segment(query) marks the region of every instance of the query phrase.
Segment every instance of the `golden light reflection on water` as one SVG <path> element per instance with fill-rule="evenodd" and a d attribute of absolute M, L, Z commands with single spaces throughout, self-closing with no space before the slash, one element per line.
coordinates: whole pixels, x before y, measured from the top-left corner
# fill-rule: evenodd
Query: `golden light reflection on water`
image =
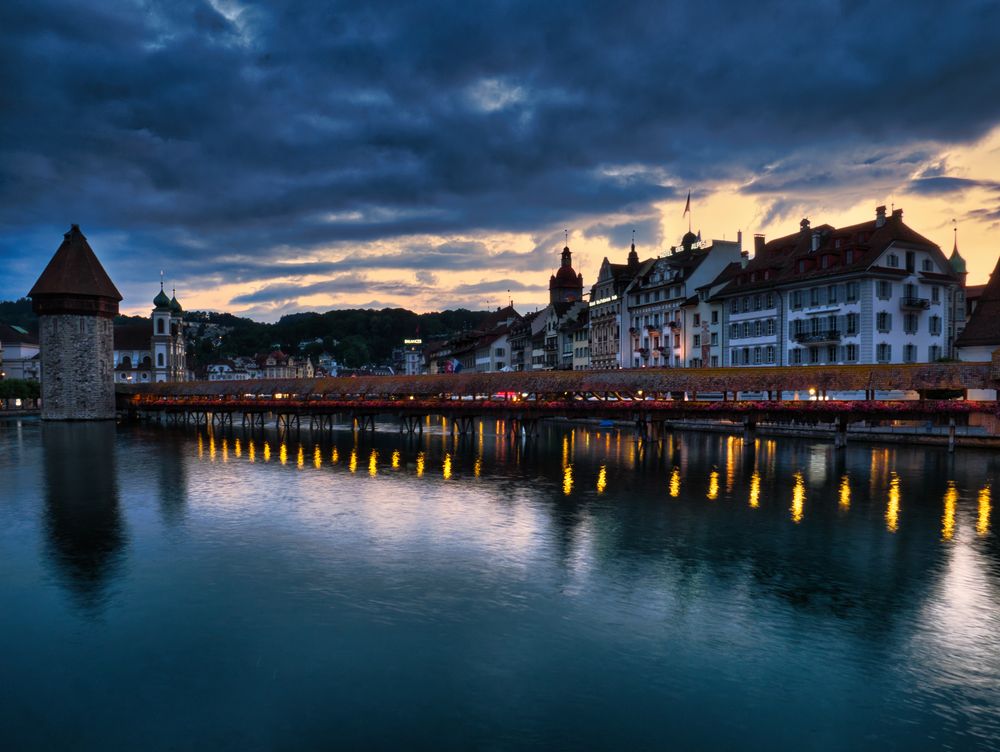
<path fill-rule="evenodd" d="M 357 454 L 357 449 L 356 447 L 352 449 L 349 459 L 349 470 L 351 473 L 355 473 L 357 469 L 357 463 L 358 459 Z"/>
<path fill-rule="evenodd" d="M 942 518 L 942 539 L 947 541 L 953 539 L 955 528 L 955 519 L 958 496 L 957 488 L 954 480 L 949 480 L 944 497 L 944 508 Z"/>
<path fill-rule="evenodd" d="M 395 450 L 392 455 L 391 460 L 391 465 L 393 469 L 399 469 L 400 465 L 401 454 L 399 450 Z"/>
<path fill-rule="evenodd" d="M 760 503 L 760 474 L 755 470 L 752 475 L 751 478 L 749 494 L 749 506 L 752 508 L 758 508 Z"/>
<path fill-rule="evenodd" d="M 269 443 L 265 440 L 263 443 L 263 453 L 265 462 L 269 462 L 271 457 L 271 451 Z"/>
<path fill-rule="evenodd" d="M 804 512 L 804 504 L 806 497 L 806 492 L 804 478 L 801 471 L 797 471 L 794 475 L 794 481 L 791 510 L 793 523 L 799 524 L 803 518 Z"/>
<path fill-rule="evenodd" d="M 564 436 L 562 443 L 562 467 L 565 468 L 569 463 L 569 440 L 568 436 Z"/>
<path fill-rule="evenodd" d="M 209 434 L 209 457 L 211 462 L 214 462 L 216 457 L 216 448 L 215 439 L 213 434 Z"/>
<path fill-rule="evenodd" d="M 314 446 L 313 459 L 313 464 L 316 469 L 320 469 L 322 465 L 322 457 L 320 448 L 318 444 Z"/>
<path fill-rule="evenodd" d="M 339 460 L 339 453 L 337 448 L 333 446 L 331 454 L 331 464 L 337 464 Z"/>
<path fill-rule="evenodd" d="M 719 473 L 717 470 L 713 469 L 710 474 L 707 495 L 708 500 L 715 500 L 718 498 L 719 486 Z"/>
<path fill-rule="evenodd" d="M 980 490 L 978 497 L 978 504 L 977 523 L 976 530 L 978 535 L 985 536 L 989 531 L 991 504 L 991 489 L 989 483 Z"/>
<path fill-rule="evenodd" d="M 671 472 L 669 483 L 669 495 L 674 498 L 676 498 L 680 495 L 681 483 L 681 476 L 679 467 L 674 466 Z"/>
<path fill-rule="evenodd" d="M 228 443 L 225 437 L 222 441 L 222 459 L 223 463 L 228 463 Z"/>
<path fill-rule="evenodd" d="M 296 457 L 296 467 L 300 469 L 304 468 L 305 462 L 303 445 L 299 444 Z"/>
<path fill-rule="evenodd" d="M 285 441 L 282 441 L 279 446 L 279 458 L 280 464 L 285 465 L 287 464 L 288 458 L 287 445 Z"/>
<path fill-rule="evenodd" d="M 234 443 L 234 453 L 236 458 L 240 458 L 242 455 L 242 451 L 241 442 L 239 438 L 235 438 Z"/>
<path fill-rule="evenodd" d="M 372 449 L 369 457 L 368 468 L 368 473 L 370 477 L 375 477 L 378 471 L 377 467 L 378 453 L 376 449 Z"/>
<path fill-rule="evenodd" d="M 451 454 L 446 452 L 444 458 L 442 470 L 443 478 L 447 480 L 452 477 L 452 461 Z"/>
<path fill-rule="evenodd" d="M 887 531 L 894 533 L 898 530 L 900 505 L 900 480 L 898 474 L 893 470 L 890 475 L 890 479 L 888 495 L 888 501 L 885 516 Z"/>
<path fill-rule="evenodd" d="M 422 477 L 424 473 L 425 465 L 425 457 L 424 452 L 419 452 L 416 459 L 416 471 L 417 477 Z"/>
<path fill-rule="evenodd" d="M 570 495 L 573 485 L 573 474 L 572 465 L 566 465 L 563 472 L 563 481 L 562 486 L 564 495 Z"/>
<path fill-rule="evenodd" d="M 737 445 L 737 438 L 731 435 L 727 437 L 726 448 L 726 494 L 731 493 L 735 480 L 735 457 Z"/>
<path fill-rule="evenodd" d="M 607 483 L 607 466 L 602 464 L 599 469 L 596 485 L 597 494 L 603 494 L 606 489 Z"/>
<path fill-rule="evenodd" d="M 203 458 L 204 450 L 204 445 L 202 433 L 198 433 L 198 458 L 201 459 Z"/>
<path fill-rule="evenodd" d="M 478 478 L 481 474 L 482 466 L 482 457 L 477 457 L 474 464 L 474 477 Z"/>
<path fill-rule="evenodd" d="M 254 463 L 256 460 L 256 452 L 255 443 L 251 440 L 248 444 L 248 458 L 251 463 Z"/>
<path fill-rule="evenodd" d="M 841 482 L 839 488 L 839 508 L 845 511 L 850 508 L 851 498 L 851 489 L 848 475 L 844 474 L 841 479 Z"/>

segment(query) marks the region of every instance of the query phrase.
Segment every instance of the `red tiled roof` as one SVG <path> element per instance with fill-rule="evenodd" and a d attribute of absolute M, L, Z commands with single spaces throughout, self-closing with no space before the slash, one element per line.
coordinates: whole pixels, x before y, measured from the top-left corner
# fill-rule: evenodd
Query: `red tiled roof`
<path fill-rule="evenodd" d="M 65 295 L 109 298 L 115 301 L 121 301 L 122 297 L 92 250 L 78 225 L 72 225 L 70 231 L 65 234 L 64 240 L 28 294 L 29 297 Z"/>
<path fill-rule="evenodd" d="M 976 307 L 963 330 L 956 339 L 955 347 L 986 346 L 1000 346 L 1000 258 L 980 296 Z"/>

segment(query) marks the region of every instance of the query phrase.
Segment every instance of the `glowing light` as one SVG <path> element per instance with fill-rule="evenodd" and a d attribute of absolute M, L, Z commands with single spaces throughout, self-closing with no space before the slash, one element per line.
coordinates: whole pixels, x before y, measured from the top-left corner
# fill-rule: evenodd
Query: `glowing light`
<path fill-rule="evenodd" d="M 203 458 L 204 448 L 203 436 L 200 432 L 198 435 L 198 458 L 201 459 Z"/>
<path fill-rule="evenodd" d="M 302 469 L 305 463 L 303 446 L 300 444 L 298 448 L 296 460 L 296 464 L 297 468 Z"/>
<path fill-rule="evenodd" d="M 251 439 L 248 446 L 248 458 L 251 463 L 255 463 L 255 456 L 256 452 L 254 443 Z"/>
<path fill-rule="evenodd" d="M 375 477 L 378 471 L 377 466 L 378 453 L 376 449 L 372 449 L 370 454 L 368 466 L 368 472 L 370 477 Z"/>
<path fill-rule="evenodd" d="M 710 475 L 707 496 L 708 500 L 715 500 L 718 498 L 719 484 L 719 475 L 718 471 L 713 469 Z"/>
<path fill-rule="evenodd" d="M 315 445 L 313 455 L 313 464 L 316 469 L 320 469 L 322 465 L 322 457 L 320 449 L 318 445 Z"/>
<path fill-rule="evenodd" d="M 799 524 L 803 518 L 804 508 L 804 504 L 806 496 L 804 479 L 801 471 L 797 471 L 794 475 L 794 481 L 792 503 L 791 509 L 793 523 Z"/>
<path fill-rule="evenodd" d="M 735 480 L 735 452 L 736 438 L 733 436 L 727 436 L 727 443 L 726 476 L 726 494 L 731 493 Z"/>
<path fill-rule="evenodd" d="M 271 456 L 271 450 L 268 442 L 266 440 L 263 444 L 264 452 L 264 461 L 269 463 Z"/>
<path fill-rule="evenodd" d="M 391 465 L 393 469 L 397 469 L 400 467 L 400 463 L 401 455 L 399 450 L 395 450 L 392 455 L 391 460 Z"/>
<path fill-rule="evenodd" d="M 567 436 L 564 436 L 562 443 L 562 465 L 564 469 L 569 463 L 569 440 Z"/>
<path fill-rule="evenodd" d="M 991 492 L 990 485 L 986 484 L 980 491 L 978 497 L 978 510 L 976 531 L 978 535 L 985 536 L 989 531 L 991 504 Z"/>
<path fill-rule="evenodd" d="M 223 439 L 222 444 L 222 459 L 223 463 L 228 463 L 228 443 L 226 439 Z"/>
<path fill-rule="evenodd" d="M 357 469 L 357 449 L 353 448 L 350 455 L 349 460 L 349 470 L 351 473 L 355 473 Z"/>
<path fill-rule="evenodd" d="M 840 509 L 845 511 L 850 508 L 851 498 L 851 491 L 848 474 L 842 476 L 839 488 L 839 505 Z"/>
<path fill-rule="evenodd" d="M 282 465 L 286 465 L 288 460 L 287 444 L 283 440 L 279 446 L 279 460 Z"/>
<path fill-rule="evenodd" d="M 603 494 L 606 489 L 607 483 L 606 474 L 607 476 L 606 465 L 600 465 L 596 486 L 597 494 Z"/>
<path fill-rule="evenodd" d="M 567 464 L 564 469 L 563 482 L 562 486 L 564 495 L 570 495 L 573 485 L 573 479 L 572 466 Z"/>
<path fill-rule="evenodd" d="M 425 463 L 425 456 L 423 452 L 419 452 L 416 459 L 416 471 L 417 477 L 421 477 L 424 473 Z"/>
<path fill-rule="evenodd" d="M 760 487 L 760 474 L 755 470 L 751 477 L 749 493 L 749 506 L 755 509 L 759 507 Z"/>
<path fill-rule="evenodd" d="M 477 457 L 474 464 L 474 477 L 478 478 L 481 474 L 482 464 L 482 457 Z"/>
<path fill-rule="evenodd" d="M 680 469 L 675 466 L 672 470 L 669 481 L 669 495 L 674 498 L 679 497 L 681 486 L 681 480 Z"/>
<path fill-rule="evenodd" d="M 239 438 L 235 438 L 234 443 L 234 453 L 236 458 L 241 458 L 242 454 L 241 442 Z"/>
<path fill-rule="evenodd" d="M 900 480 L 898 474 L 892 470 L 890 477 L 888 500 L 885 516 L 887 529 L 890 532 L 895 533 L 898 529 L 899 508 L 900 500 Z"/>
<path fill-rule="evenodd" d="M 954 481 L 949 481 L 944 498 L 944 507 L 942 519 L 942 539 L 947 541 L 953 538 L 955 526 L 955 516 L 958 496 L 958 492 Z"/>
<path fill-rule="evenodd" d="M 443 466 L 442 470 L 444 479 L 449 480 L 452 476 L 452 462 L 450 453 L 445 453 L 444 457 Z"/>
<path fill-rule="evenodd" d="M 214 436 L 213 434 L 209 434 L 209 457 L 211 462 L 214 462 L 216 457 L 216 446 Z"/>
<path fill-rule="evenodd" d="M 334 447 L 331 453 L 331 464 L 337 464 L 339 460 L 339 455 L 338 448 Z"/>

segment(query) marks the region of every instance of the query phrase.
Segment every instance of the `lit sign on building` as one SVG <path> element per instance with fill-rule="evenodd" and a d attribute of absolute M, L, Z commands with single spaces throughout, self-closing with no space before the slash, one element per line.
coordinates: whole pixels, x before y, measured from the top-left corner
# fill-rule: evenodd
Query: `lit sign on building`
<path fill-rule="evenodd" d="M 422 339 L 404 339 L 404 345 L 418 345 L 422 344 Z"/>
<path fill-rule="evenodd" d="M 612 295 L 612 296 L 596 300 L 590 301 L 589 305 L 592 306 L 600 305 L 612 302 L 618 300 L 618 295 Z"/>

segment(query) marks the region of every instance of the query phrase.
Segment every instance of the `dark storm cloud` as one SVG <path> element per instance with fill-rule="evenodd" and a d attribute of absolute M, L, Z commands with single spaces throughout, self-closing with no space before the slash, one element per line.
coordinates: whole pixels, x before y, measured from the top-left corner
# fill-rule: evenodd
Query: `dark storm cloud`
<path fill-rule="evenodd" d="M 26 290 L 70 221 L 120 239 L 106 251 L 131 283 L 168 264 L 190 281 L 275 279 L 273 264 L 320 247 L 356 245 L 358 259 L 304 266 L 294 274 L 336 274 L 384 266 L 364 248 L 371 241 L 418 235 L 521 230 L 548 237 L 564 226 L 581 228 L 624 215 L 649 218 L 653 202 L 682 198 L 688 186 L 736 179 L 760 194 L 829 190 L 860 179 L 903 180 L 906 165 L 927 142 L 973 140 L 1000 120 L 1000 60 L 1000 4 L 974 0 L 950 2 L 712 2 L 536 3 L 381 2 L 359 3 L 122 2 L 33 0 L 0 4 L 0 262 L 39 258 L 0 283 L 0 298 Z M 468 247 L 455 255 L 432 249 L 390 262 L 429 272 L 477 268 L 538 270 L 530 260 L 501 254 L 484 259 Z"/>
<path fill-rule="evenodd" d="M 972 188 L 983 187 L 997 189 L 1000 184 L 991 181 L 987 181 L 952 177 L 922 177 L 910 181 L 906 186 L 906 192 L 922 195 L 935 196 L 962 192 Z"/>

